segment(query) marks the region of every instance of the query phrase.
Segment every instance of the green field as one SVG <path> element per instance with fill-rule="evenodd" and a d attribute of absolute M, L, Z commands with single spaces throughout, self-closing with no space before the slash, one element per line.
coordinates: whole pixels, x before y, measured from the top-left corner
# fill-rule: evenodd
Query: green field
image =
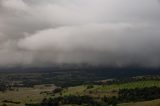
<path fill-rule="evenodd" d="M 90 94 L 100 96 L 109 95 L 113 95 L 111 94 L 115 95 L 116 94 L 116 90 L 117 91 L 120 89 L 124 89 L 124 88 L 128 89 L 135 88 L 139 88 L 150 87 L 155 86 L 160 87 L 160 81 L 157 81 L 152 80 L 148 81 L 140 81 L 127 83 L 121 84 L 105 85 L 94 85 L 94 87 L 90 89 L 87 89 L 87 85 L 78 86 L 74 87 L 69 87 L 68 89 L 64 89 L 63 94 L 64 95 L 83 95 Z"/>
<path fill-rule="evenodd" d="M 106 85 L 91 85 L 93 86 L 92 88 L 88 88 L 89 85 L 84 85 L 72 87 L 64 88 L 62 92 L 57 95 L 57 96 L 60 95 L 64 96 L 67 95 L 88 95 L 94 97 L 112 96 L 117 96 L 118 90 L 120 89 L 124 89 L 139 88 L 150 87 L 155 86 L 160 87 L 160 81 L 148 80 L 150 81 L 139 81 L 127 83 L 118 84 Z M 10 91 L 0 92 L 0 104 L 4 104 L 3 103 L 2 101 L 7 100 L 16 102 L 20 102 L 20 104 L 12 104 L 8 106 L 24 106 L 26 102 L 27 103 L 39 103 L 42 99 L 46 97 L 50 97 L 50 95 L 45 94 L 47 93 L 41 94 L 41 92 L 49 91 L 50 93 L 55 87 L 54 85 L 48 86 L 42 85 L 38 85 L 31 88 L 22 87 L 20 88 L 16 88 L 12 91 Z M 131 103 L 126 103 L 120 104 L 117 106 L 160 106 L 160 100 L 152 100 L 154 101 L 150 101 Z"/>

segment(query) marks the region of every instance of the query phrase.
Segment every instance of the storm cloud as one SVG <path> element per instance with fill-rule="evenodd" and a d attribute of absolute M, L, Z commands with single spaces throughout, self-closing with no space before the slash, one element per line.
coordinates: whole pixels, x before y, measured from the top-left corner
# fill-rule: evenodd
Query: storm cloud
<path fill-rule="evenodd" d="M 160 67 L 160 4 L 159 0 L 0 0 L 0 67 L 22 66 L 27 67 L 51 66 L 55 64 L 76 64 L 87 63 L 93 65 L 100 65 L 120 67 L 130 66 L 132 65 L 148 67 Z"/>

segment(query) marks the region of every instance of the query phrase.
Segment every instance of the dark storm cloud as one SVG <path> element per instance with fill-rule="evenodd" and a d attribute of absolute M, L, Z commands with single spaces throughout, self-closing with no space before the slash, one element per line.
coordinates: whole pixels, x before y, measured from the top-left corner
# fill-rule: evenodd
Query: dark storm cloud
<path fill-rule="evenodd" d="M 80 0 L 9 0 L 0 0 L 0 66 L 44 66 L 56 64 L 67 63 L 76 63 L 78 64 L 83 63 L 87 63 L 95 65 L 120 66 L 137 65 L 141 66 L 154 67 L 160 67 L 160 49 L 159 45 L 160 37 L 160 5 L 158 0 L 131 0 L 133 1 L 127 0 Z"/>

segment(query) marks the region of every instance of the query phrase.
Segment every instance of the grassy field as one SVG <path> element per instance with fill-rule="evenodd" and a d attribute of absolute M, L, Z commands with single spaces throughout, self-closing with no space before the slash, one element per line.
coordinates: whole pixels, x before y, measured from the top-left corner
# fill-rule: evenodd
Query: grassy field
<path fill-rule="evenodd" d="M 105 85 L 94 85 L 94 87 L 90 89 L 87 89 L 87 85 L 78 86 L 74 87 L 69 87 L 68 89 L 64 89 L 62 94 L 65 95 L 83 95 L 87 94 L 95 96 L 105 96 L 103 95 L 111 96 L 115 95 L 116 97 L 116 91 L 120 90 L 118 89 L 122 89 L 127 88 L 125 89 L 137 88 L 150 87 L 155 86 L 160 87 L 160 81 L 138 81 L 136 82 L 127 83 L 121 84 Z"/>
<path fill-rule="evenodd" d="M 155 86 L 160 87 L 160 81 L 155 81 L 152 80 L 148 81 L 141 81 L 126 83 L 121 84 L 103 85 L 93 85 L 93 87 L 89 88 L 88 89 L 88 85 L 84 85 L 72 87 L 64 88 L 62 92 L 62 96 L 69 95 L 89 95 L 93 97 L 113 96 L 116 96 L 119 89 L 122 89 L 127 88 L 125 89 L 137 88 L 150 87 Z M 25 103 L 33 103 L 40 102 L 44 97 L 48 97 L 50 96 L 44 93 L 41 94 L 41 92 L 48 91 L 52 91 L 55 87 L 54 85 L 48 86 L 42 85 L 38 85 L 31 88 L 15 88 L 15 90 L 13 91 L 0 92 L 0 106 L 2 103 L 2 101 L 7 100 L 16 102 L 20 102 L 22 104 L 16 105 L 18 104 L 12 104 L 8 106 L 24 106 Z M 152 101 L 143 102 L 131 103 L 127 103 L 121 104 L 118 106 L 160 106 L 160 100 L 156 100 Z"/>
<path fill-rule="evenodd" d="M 36 102 L 40 102 L 43 98 L 49 96 L 45 94 L 40 94 L 41 92 L 48 91 L 52 91 L 55 87 L 54 85 L 48 86 L 42 85 L 38 85 L 33 88 L 15 88 L 15 90 L 13 91 L 0 92 L 0 101 L 2 105 L 2 101 L 6 100 L 11 101 L 18 102 L 22 102 L 18 105 L 19 104 L 15 104 L 15 106 L 24 106 L 25 103 Z M 14 106 L 14 104 L 10 105 L 13 106 Z"/>
<path fill-rule="evenodd" d="M 125 89 L 139 88 L 150 87 L 155 86 L 160 87 L 160 81 L 153 81 L 149 80 L 151 81 L 140 81 L 127 83 L 121 84 L 115 84 L 107 86 L 108 85 L 104 86 L 98 86 L 94 89 L 97 90 L 95 89 L 100 90 L 115 90 L 122 89 L 127 88 Z"/>
<path fill-rule="evenodd" d="M 150 101 L 141 102 L 131 103 L 126 103 L 118 105 L 119 106 L 160 106 L 160 99 L 156 100 Z"/>

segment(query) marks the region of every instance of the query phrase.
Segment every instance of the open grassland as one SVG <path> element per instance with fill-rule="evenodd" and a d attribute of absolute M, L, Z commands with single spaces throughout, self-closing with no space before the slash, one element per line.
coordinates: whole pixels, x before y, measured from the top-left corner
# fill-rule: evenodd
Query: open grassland
<path fill-rule="evenodd" d="M 24 106 L 25 103 L 36 102 L 40 102 L 43 98 L 49 96 L 44 93 L 42 95 L 41 92 L 50 91 L 51 91 L 56 87 L 53 85 L 49 86 L 41 85 L 36 85 L 38 86 L 34 86 L 33 88 L 15 88 L 15 90 L 11 91 L 0 92 L 0 99 L 1 105 L 4 100 L 18 102 L 20 102 L 20 104 L 15 104 L 15 106 Z M 11 106 L 14 106 L 13 102 Z"/>
<path fill-rule="evenodd" d="M 131 103 L 126 103 L 118 105 L 119 106 L 160 106 L 160 99 L 156 100 L 148 101 L 141 102 Z"/>
<path fill-rule="evenodd" d="M 65 96 L 66 95 L 88 95 L 94 97 L 114 96 L 118 96 L 117 95 L 119 89 L 124 89 L 139 88 L 150 87 L 155 86 L 160 87 L 160 81 L 150 80 L 148 81 L 138 81 L 134 82 L 117 84 L 107 85 L 84 85 L 72 87 L 64 88 L 63 91 L 58 94 L 59 95 Z M 53 85 L 49 86 L 43 85 L 38 85 L 31 88 L 24 88 L 26 87 L 19 88 L 15 88 L 13 89 L 15 90 L 11 91 L 0 92 L 0 106 L 3 102 L 1 101 L 7 100 L 9 101 L 20 102 L 20 104 L 15 104 L 13 103 L 10 105 L 9 106 L 24 106 L 26 102 L 27 103 L 39 103 L 42 99 L 46 97 L 50 97 L 52 95 L 48 95 L 45 93 L 41 93 L 46 91 L 50 92 L 55 88 L 57 88 Z M 121 104 L 118 106 L 160 106 L 160 100 L 153 100 L 155 101 L 151 101 L 132 103 L 127 103 Z M 8 103 L 6 104 L 8 105 Z M 55 96 L 56 98 L 56 95 Z"/>
<path fill-rule="evenodd" d="M 87 89 L 87 85 L 78 86 L 74 87 L 70 87 L 66 89 L 63 90 L 62 95 L 87 95 L 85 94 L 96 96 L 105 96 L 103 95 L 110 96 L 114 96 L 112 95 L 116 96 L 116 91 L 118 91 L 120 89 L 126 89 L 139 88 L 150 87 L 155 86 L 160 87 L 160 81 L 157 81 L 152 80 L 148 81 L 141 81 L 126 83 L 119 84 L 105 85 L 93 85 L 93 88 Z"/>
<path fill-rule="evenodd" d="M 96 85 L 95 90 L 111 90 L 126 89 L 130 89 L 139 88 L 150 87 L 155 86 L 160 87 L 160 81 L 157 81 L 152 80 L 148 81 L 142 81 L 132 82 L 121 84 L 106 85 L 102 86 L 97 86 Z"/>

